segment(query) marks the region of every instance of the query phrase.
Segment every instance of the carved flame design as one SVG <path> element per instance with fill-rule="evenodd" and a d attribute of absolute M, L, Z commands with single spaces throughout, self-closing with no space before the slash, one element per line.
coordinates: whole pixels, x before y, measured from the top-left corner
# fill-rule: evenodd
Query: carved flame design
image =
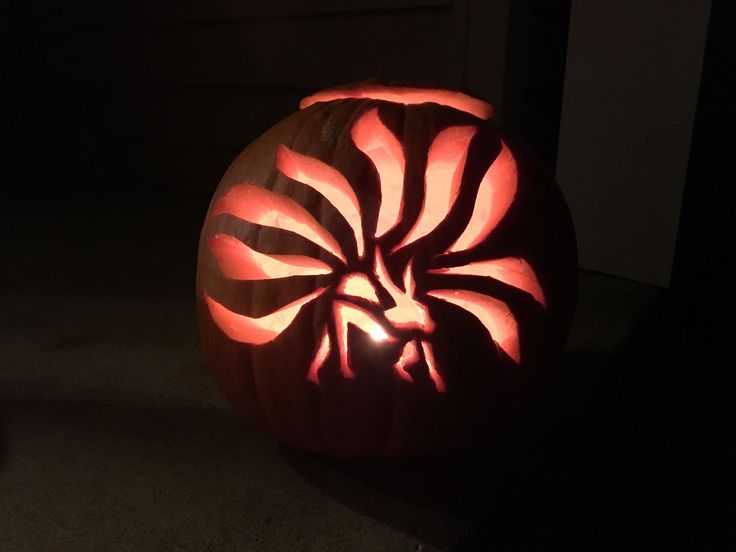
<path fill-rule="evenodd" d="M 398 138 L 382 123 L 376 108 L 363 113 L 350 132 L 355 146 L 369 158 L 378 173 L 381 201 L 371 248 L 367 247 L 360 205 L 354 190 L 341 172 L 323 162 L 281 146 L 276 153 L 275 166 L 282 174 L 319 192 L 344 218 L 352 230 L 359 258 L 373 251 L 373 274 L 353 270 L 331 286 L 334 332 L 325 324 L 306 378 L 319 385 L 319 372 L 332 353 L 334 343 L 341 373 L 346 378 L 356 377 L 349 360 L 348 328 L 352 326 L 379 342 L 399 342 L 404 344 L 393 368 L 400 379 L 411 383 L 414 377 L 406 370 L 422 361 L 437 392 L 445 392 L 446 386 L 437 365 L 431 341 L 436 325 L 427 306 L 417 297 L 413 260 L 409 260 L 403 272 L 403 289 L 393 281 L 383 257 L 389 255 L 431 234 L 450 213 L 458 197 L 469 146 L 478 129 L 473 126 L 451 126 L 438 133 L 429 149 L 425 171 L 423 204 L 417 220 L 395 248 L 383 252 L 378 239 L 399 224 L 403 210 L 405 164 L 404 151 Z M 316 244 L 347 265 L 341 244 L 309 212 L 289 198 L 246 182 L 229 188 L 215 203 L 209 216 L 227 214 L 249 222 L 294 232 Z M 277 255 L 258 252 L 229 234 L 215 234 L 207 243 L 225 278 L 237 280 L 256 280 L 332 274 L 331 266 L 317 259 L 299 255 Z M 510 208 L 517 190 L 517 166 L 511 151 L 503 142 L 501 151 L 480 181 L 472 214 L 454 242 L 444 253 L 470 250 L 488 238 Z M 521 362 L 518 324 L 508 305 L 495 297 L 464 289 L 430 289 L 425 295 L 452 305 L 475 317 L 499 349 L 518 366 Z M 205 294 L 205 299 L 213 321 L 229 338 L 242 343 L 260 345 L 276 339 L 296 318 L 302 308 L 328 290 L 321 288 L 259 319 L 235 313 Z M 541 307 L 546 308 L 545 294 L 532 267 L 523 258 L 509 257 L 427 270 L 433 274 L 484 276 L 527 292 Z M 381 304 L 380 290 L 393 301 L 391 305 Z"/>

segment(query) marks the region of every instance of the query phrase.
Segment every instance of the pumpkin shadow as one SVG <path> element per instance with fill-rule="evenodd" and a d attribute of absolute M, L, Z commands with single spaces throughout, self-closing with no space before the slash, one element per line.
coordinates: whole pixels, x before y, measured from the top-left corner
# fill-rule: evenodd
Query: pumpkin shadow
<path fill-rule="evenodd" d="M 601 352 L 568 352 L 545 393 L 524 418 L 490 434 L 474 446 L 437 455 L 405 459 L 329 460 L 283 448 L 283 455 L 299 473 L 329 495 L 361 513 L 411 535 L 414 520 L 398 508 L 386 508 L 385 495 L 454 517 L 468 529 L 460 550 L 630 549 L 649 541 L 670 544 L 673 549 L 695 538 L 697 516 L 694 483 L 698 467 L 696 447 L 703 444 L 679 398 L 686 395 L 694 398 L 691 379 L 678 367 L 688 352 L 680 345 L 687 341 L 676 337 L 681 329 L 669 303 L 657 304 L 617 350 Z M 436 535 L 426 534 L 429 544 L 441 545 Z"/>

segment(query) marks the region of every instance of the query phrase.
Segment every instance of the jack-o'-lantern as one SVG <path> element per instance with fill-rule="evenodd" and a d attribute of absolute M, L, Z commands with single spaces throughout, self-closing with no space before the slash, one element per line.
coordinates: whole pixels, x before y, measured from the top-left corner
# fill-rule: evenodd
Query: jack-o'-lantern
<path fill-rule="evenodd" d="M 226 397 L 236 408 L 288 444 L 333 456 L 392 455 L 430 451 L 462 443 L 480 434 L 521 397 L 519 390 L 541 374 L 563 347 L 574 306 L 576 282 L 575 241 L 568 210 L 557 185 L 543 168 L 488 121 L 493 111 L 488 103 L 455 91 L 364 83 L 320 92 L 301 101 L 300 110 L 269 130 L 244 150 L 226 172 L 214 196 L 202 231 L 198 261 L 197 290 L 202 340 L 208 365 Z"/>

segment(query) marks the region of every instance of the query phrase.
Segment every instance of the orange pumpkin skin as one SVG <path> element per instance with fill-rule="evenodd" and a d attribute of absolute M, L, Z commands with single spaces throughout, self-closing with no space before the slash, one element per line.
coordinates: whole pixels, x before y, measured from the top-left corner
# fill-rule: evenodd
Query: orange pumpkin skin
<path fill-rule="evenodd" d="M 532 389 L 543 381 L 563 347 L 574 310 L 577 262 L 574 233 L 565 200 L 551 177 L 529 153 L 503 136 L 494 124 L 462 109 L 425 101 L 402 103 L 384 93 L 381 99 L 324 97 L 280 122 L 247 147 L 230 166 L 216 190 L 202 230 L 197 267 L 197 298 L 202 342 L 207 363 L 226 398 L 241 413 L 291 446 L 331 456 L 400 455 L 433 451 L 472 441 L 522 405 Z M 345 96 L 360 95 L 348 87 Z"/>

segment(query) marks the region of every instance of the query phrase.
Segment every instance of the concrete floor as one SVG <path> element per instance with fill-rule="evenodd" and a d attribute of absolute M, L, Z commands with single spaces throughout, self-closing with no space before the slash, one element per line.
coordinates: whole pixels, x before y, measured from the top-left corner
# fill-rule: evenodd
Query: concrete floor
<path fill-rule="evenodd" d="M 70 199 L 17 199 L 0 206 L 0 256 L 6 263 L 0 278 L 0 550 L 9 552 L 62 550 L 247 551 L 651 550 L 646 544 L 652 538 L 659 549 L 684 550 L 694 542 L 707 545 L 715 539 L 701 531 L 698 519 L 714 513 L 698 500 L 692 477 L 682 477 L 701 466 L 690 450 L 697 429 L 688 426 L 676 394 L 685 385 L 675 376 L 662 386 L 661 373 L 673 367 L 651 361 L 648 332 L 662 307 L 662 293 L 656 289 L 591 273 L 581 273 L 579 307 L 562 369 L 540 415 L 493 437 L 485 446 L 428 458 L 405 460 L 328 461 L 282 447 L 235 415 L 219 393 L 200 357 L 193 300 L 196 239 L 207 200 L 172 192 L 154 197 L 128 192 Z M 667 524 L 654 521 L 664 513 Z"/>

